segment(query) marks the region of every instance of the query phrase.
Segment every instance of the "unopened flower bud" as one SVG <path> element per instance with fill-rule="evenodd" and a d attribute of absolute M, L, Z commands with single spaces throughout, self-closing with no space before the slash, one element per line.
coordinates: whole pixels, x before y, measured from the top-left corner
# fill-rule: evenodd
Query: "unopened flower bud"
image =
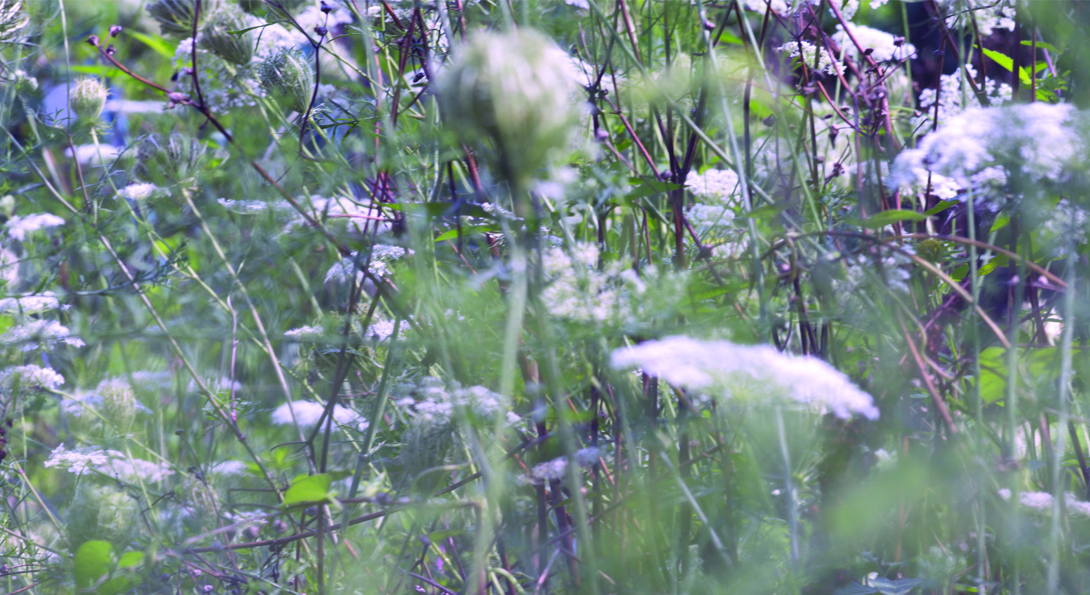
<path fill-rule="evenodd" d="M 578 113 L 572 96 L 577 81 L 570 57 L 545 36 L 527 29 L 512 33 L 476 35 L 442 74 L 439 83 L 444 119 L 467 140 L 489 140 L 495 149 L 495 160 L 502 174 L 516 184 L 525 185 L 538 169 L 545 165 L 549 153 L 567 143 Z"/>
<path fill-rule="evenodd" d="M 118 378 L 112 378 L 101 382 L 97 388 L 97 392 L 100 398 L 100 411 L 104 419 L 114 425 L 119 431 L 124 432 L 130 427 L 135 417 L 137 402 L 132 387 L 125 380 Z"/>
<path fill-rule="evenodd" d="M 249 64 L 253 59 L 254 35 L 253 30 L 247 31 L 248 25 L 245 15 L 231 8 L 227 8 L 214 15 L 205 25 L 199 38 L 199 46 L 207 50 L 226 61 L 239 65 Z M 234 31 L 245 31 L 239 34 L 231 33 Z"/>
<path fill-rule="evenodd" d="M 70 105 L 73 112 L 81 119 L 89 121 L 97 121 L 104 107 L 107 96 L 107 90 L 97 79 L 85 78 L 80 80 L 71 88 Z"/>
<path fill-rule="evenodd" d="M 109 30 L 109 36 L 112 38 L 116 37 L 123 31 L 123 27 L 119 25 L 112 25 Z"/>
<path fill-rule="evenodd" d="M 18 38 L 24 31 L 29 21 L 29 17 L 22 9 L 22 4 L 21 0 L 0 0 L 0 42 L 10 42 Z"/>
<path fill-rule="evenodd" d="M 283 107 L 301 113 L 307 110 L 313 91 L 314 76 L 308 61 L 302 53 L 296 49 L 282 51 L 262 62 L 259 74 L 263 89 L 278 100 Z"/>
<path fill-rule="evenodd" d="M 323 37 L 328 33 L 328 29 L 324 26 L 318 25 L 319 26 L 315 26 L 314 31 L 318 35 Z"/>
<path fill-rule="evenodd" d="M 146 9 L 159 24 L 162 35 L 166 37 L 183 38 L 192 36 L 194 27 L 193 23 L 197 0 L 158 0 L 147 5 Z M 220 10 L 220 0 L 201 0 L 199 20 L 198 26 Z"/>

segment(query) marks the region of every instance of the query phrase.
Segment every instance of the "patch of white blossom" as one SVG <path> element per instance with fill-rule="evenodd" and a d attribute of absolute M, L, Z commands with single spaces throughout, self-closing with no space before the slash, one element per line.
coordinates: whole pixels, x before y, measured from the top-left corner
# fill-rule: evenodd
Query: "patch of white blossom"
<path fill-rule="evenodd" d="M 768 345 L 740 345 L 721 340 L 703 340 L 682 336 L 673 336 L 615 350 L 611 356 L 612 367 L 620 369 L 640 368 L 646 373 L 683 388 L 706 392 L 717 391 L 725 398 L 749 396 L 791 400 L 820 407 L 845 420 L 858 413 L 869 419 L 876 419 L 879 413 L 871 397 L 852 383 L 848 377 L 820 359 L 785 354 Z"/>
<path fill-rule="evenodd" d="M 312 401 L 297 400 L 290 405 L 286 403 L 282 404 L 273 411 L 272 418 L 273 423 L 277 425 L 294 425 L 292 414 L 294 412 L 295 419 L 302 428 L 313 427 L 321 418 L 326 408 L 323 404 Z M 335 405 L 333 413 L 334 420 L 339 426 L 358 427 L 368 422 L 356 411 L 339 405 Z"/>
<path fill-rule="evenodd" d="M 113 450 L 96 450 L 88 449 L 66 450 L 62 443 L 51 453 L 44 466 L 48 468 L 56 467 L 62 469 L 68 469 L 69 473 L 82 474 L 94 471 L 129 481 L 160 482 L 173 475 L 174 471 L 166 463 L 146 461 L 129 457 L 123 453 Z"/>
<path fill-rule="evenodd" d="M 690 171 L 686 179 L 685 186 L 698 198 L 716 202 L 730 202 L 737 197 L 739 189 L 739 180 L 737 174 L 732 170 L 710 169 L 701 174 Z"/>
<path fill-rule="evenodd" d="M 0 344 L 13 345 L 18 345 L 22 351 L 31 351 L 39 349 L 48 350 L 53 349 L 59 342 L 74 347 L 81 347 L 85 344 L 80 338 L 73 336 L 68 328 L 53 320 L 40 319 L 29 321 L 21 325 L 13 327 L 0 336 Z"/>
<path fill-rule="evenodd" d="M 51 368 L 45 368 L 32 364 L 10 367 L 0 371 L 0 387 L 8 391 L 17 384 L 22 388 L 41 388 L 49 390 L 53 390 L 65 383 L 65 378 Z"/>
<path fill-rule="evenodd" d="M 969 76 L 977 80 L 976 69 L 967 64 L 964 69 L 950 74 L 941 74 L 939 89 L 927 88 L 920 92 L 919 101 L 920 113 L 911 120 L 914 128 L 925 131 L 929 130 L 933 127 L 937 109 L 938 122 L 941 126 L 947 119 L 961 113 L 967 109 L 980 107 L 980 102 L 969 83 L 963 83 L 963 76 Z M 1010 102 L 1013 93 L 1010 85 L 986 78 L 983 87 L 983 91 L 992 106 L 999 106 Z"/>
<path fill-rule="evenodd" d="M 809 68 L 814 68 L 816 63 L 816 69 L 830 76 L 842 74 L 845 68 L 824 46 L 819 47 L 805 40 L 791 41 L 774 49 L 780 52 L 785 53 L 791 58 L 799 58 Z"/>
<path fill-rule="evenodd" d="M 370 260 L 367 264 L 369 273 L 377 277 L 383 277 L 388 273 L 387 264 L 404 256 L 413 254 L 413 250 L 395 246 L 377 244 L 373 246 Z M 346 282 L 351 278 L 351 274 L 355 270 L 357 282 L 362 282 L 364 278 L 363 272 L 359 270 L 355 263 L 358 253 L 351 256 L 345 257 L 340 262 L 333 265 L 326 274 L 325 282 L 337 281 Z"/>
<path fill-rule="evenodd" d="M 1052 511 L 1054 498 L 1049 492 L 1019 492 L 1019 503 L 1024 507 L 1033 511 L 1047 513 Z M 1085 517 L 1090 517 L 1090 502 L 1080 501 L 1073 493 L 1065 493 L 1065 504 L 1067 510 Z M 1005 488 L 998 491 L 998 495 L 1004 500 L 1010 501 L 1011 491 Z"/>
<path fill-rule="evenodd" d="M 8 234 L 13 238 L 20 241 L 24 240 L 26 235 L 43 229 L 47 229 L 60 226 L 65 223 L 64 219 L 55 215 L 45 213 L 22 216 L 18 215 L 12 216 L 5 224 Z"/>
<path fill-rule="evenodd" d="M 1015 0 L 938 0 L 939 5 L 946 17 L 948 27 L 960 28 L 964 30 L 971 30 L 974 19 L 980 37 L 987 37 L 997 30 L 1015 31 Z"/>
<path fill-rule="evenodd" d="M 150 183 L 134 183 L 126 186 L 118 191 L 117 196 L 132 201 L 144 200 L 156 196 L 162 189 Z"/>
<path fill-rule="evenodd" d="M 841 24 L 837 26 L 838 31 L 833 35 L 833 39 L 844 49 L 846 54 L 854 60 L 860 60 L 859 50 L 852 41 L 852 36 L 864 50 L 872 49 L 871 58 L 879 63 L 891 61 L 901 61 L 909 59 L 915 56 L 916 50 L 914 46 L 903 39 L 881 30 L 862 25 L 849 24 L 846 32 Z"/>
<path fill-rule="evenodd" d="M 13 297 L 0 299 L 0 312 L 19 312 L 25 314 L 35 314 L 58 309 L 64 310 L 69 309 L 67 305 L 62 307 L 58 299 L 54 293 L 50 291 L 46 291 L 39 295 L 20 297 Z"/>
<path fill-rule="evenodd" d="M 508 408 L 508 401 L 501 395 L 483 386 L 474 386 L 449 390 L 444 385 L 440 379 L 428 377 L 416 383 L 405 383 L 395 388 L 395 395 L 399 395 L 395 402 L 398 406 L 411 412 L 415 421 L 424 423 L 441 425 L 450 422 L 457 410 L 462 409 L 481 419 L 487 420 L 493 418 L 501 412 L 505 413 L 508 423 L 516 423 L 521 419 L 515 414 L 513 421 Z"/>

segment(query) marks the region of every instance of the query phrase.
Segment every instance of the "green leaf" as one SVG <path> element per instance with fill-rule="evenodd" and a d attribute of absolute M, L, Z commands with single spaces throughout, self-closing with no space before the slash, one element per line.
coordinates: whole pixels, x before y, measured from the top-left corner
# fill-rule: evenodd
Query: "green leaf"
<path fill-rule="evenodd" d="M 1009 71 L 1013 72 L 1013 59 L 1001 53 L 985 48 L 980 48 L 984 55 L 991 59 L 1002 67 Z"/>
<path fill-rule="evenodd" d="M 145 555 L 143 552 L 131 551 L 123 554 L 118 562 L 118 568 L 131 569 L 138 567 L 145 560 Z"/>
<path fill-rule="evenodd" d="M 92 540 L 84 543 L 79 547 L 74 557 L 74 576 L 77 588 L 86 589 L 94 585 L 105 575 L 109 573 L 114 563 L 114 554 L 112 545 L 107 541 Z"/>
<path fill-rule="evenodd" d="M 924 215 L 929 216 L 935 215 L 948 209 L 953 206 L 958 204 L 958 201 L 944 200 L 939 203 L 934 207 L 926 211 L 925 211 Z"/>
<path fill-rule="evenodd" d="M 332 496 L 331 491 L 332 477 L 326 473 L 309 476 L 304 476 L 296 479 L 285 494 L 283 505 L 291 505 L 305 503 L 317 503 L 330 501 Z"/>
<path fill-rule="evenodd" d="M 718 38 L 721 43 L 725 43 L 733 45 L 744 45 L 742 39 L 725 30 L 723 30 Z"/>
<path fill-rule="evenodd" d="M 641 180 L 641 184 L 626 196 L 630 200 L 635 200 L 641 198 L 652 196 L 681 188 L 681 185 L 664 182 L 646 181 Z"/>
<path fill-rule="evenodd" d="M 167 43 L 160 38 L 146 35 L 136 31 L 130 31 L 129 35 L 142 42 L 161 55 L 169 58 L 174 56 L 174 52 Z"/>
<path fill-rule="evenodd" d="M 756 220 L 771 218 L 785 210 L 789 206 L 785 203 L 780 204 L 766 205 L 752 210 L 744 216 Z"/>
<path fill-rule="evenodd" d="M 887 226 L 900 221 L 918 221 L 926 219 L 927 215 L 919 213 L 914 211 L 894 209 L 880 212 L 863 221 L 856 221 L 857 225 L 870 229 L 875 229 Z"/>
<path fill-rule="evenodd" d="M 978 269 L 978 275 L 983 276 L 993 272 L 998 267 L 1005 267 L 1009 265 L 1009 260 L 1007 256 L 1001 254 L 995 256 L 990 260 Z"/>
<path fill-rule="evenodd" d="M 103 77 L 116 73 L 115 69 L 100 65 L 71 65 L 70 71 L 74 73 L 85 74 L 90 74 Z"/>
<path fill-rule="evenodd" d="M 1035 45 L 1039 49 L 1043 49 L 1058 55 L 1062 53 L 1061 51 L 1051 44 L 1038 40 Z M 1031 40 L 1024 40 L 1020 43 L 1024 46 L 1033 46 L 1034 42 Z M 1052 57 L 1055 59 L 1055 56 Z"/>
<path fill-rule="evenodd" d="M 464 227 L 461 231 L 463 237 L 498 231 L 498 227 L 494 226 L 473 226 L 471 227 Z M 440 242 L 457 238 L 459 230 L 455 229 L 443 233 L 435 239 L 435 242 Z"/>

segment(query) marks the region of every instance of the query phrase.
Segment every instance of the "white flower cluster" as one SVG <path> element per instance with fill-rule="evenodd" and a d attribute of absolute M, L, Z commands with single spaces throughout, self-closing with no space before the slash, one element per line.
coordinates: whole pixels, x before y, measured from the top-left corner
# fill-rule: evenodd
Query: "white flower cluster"
<path fill-rule="evenodd" d="M 321 337 L 324 333 L 324 329 L 319 326 L 303 326 L 285 331 L 284 336 L 300 340 L 312 340 Z"/>
<path fill-rule="evenodd" d="M 962 75 L 977 79 L 976 70 L 970 65 L 966 65 L 964 71 L 941 75 L 939 89 L 926 88 L 919 95 L 920 114 L 912 119 L 913 128 L 928 130 L 933 126 L 937 99 L 938 121 L 941 126 L 948 118 L 961 113 L 968 108 L 980 107 L 979 100 L 968 83 L 963 87 Z M 997 106 L 1008 103 L 1012 96 L 1012 89 L 1007 83 L 998 83 L 992 79 L 986 77 L 983 90 L 992 105 Z"/>
<path fill-rule="evenodd" d="M 62 307 L 58 299 L 54 293 L 50 291 L 46 291 L 40 295 L 15 298 L 6 298 L 0 299 L 0 313 L 5 312 L 18 312 L 24 314 L 35 314 L 58 309 L 68 309 L 67 305 Z"/>
<path fill-rule="evenodd" d="M 301 428 L 313 427 L 321 418 L 326 406 L 317 402 L 297 400 L 292 403 L 290 407 L 288 403 L 284 403 L 274 410 L 272 417 L 273 423 L 279 425 L 294 425 L 292 411 Z M 333 412 L 334 421 L 339 426 L 355 427 L 361 431 L 365 430 L 369 425 L 366 419 L 354 410 L 335 404 Z"/>
<path fill-rule="evenodd" d="M 413 254 L 412 250 L 394 246 L 376 244 L 372 249 L 371 259 L 368 265 L 369 272 L 376 277 L 383 277 L 388 273 L 387 264 L 404 256 Z M 356 276 L 357 282 L 362 283 L 364 278 L 362 271 L 358 271 L 355 262 L 358 253 L 351 256 L 343 258 L 341 262 L 334 264 L 328 271 L 325 280 L 326 284 L 332 281 L 347 282 L 353 271 L 357 271 Z"/>
<path fill-rule="evenodd" d="M 645 373 L 658 377 L 674 385 L 707 393 L 716 390 L 726 398 L 749 395 L 785 398 L 801 403 L 817 405 L 829 410 L 840 418 L 847 419 L 856 413 L 875 420 L 879 414 L 870 396 L 854 385 L 849 378 L 820 359 L 809 357 L 797 357 L 782 353 L 767 345 L 746 346 L 724 341 L 706 341 L 683 336 L 673 336 L 615 350 L 611 357 L 612 367 L 620 369 L 641 368 Z"/>
<path fill-rule="evenodd" d="M 732 170 L 709 169 L 700 175 L 692 171 L 686 176 L 685 186 L 697 197 L 714 202 L 730 203 L 737 197 L 739 190 L 739 180 L 737 174 Z"/>
<path fill-rule="evenodd" d="M 22 351 L 31 351 L 39 349 L 48 350 L 53 349 L 59 342 L 75 347 L 82 347 L 85 343 L 77 337 L 72 336 L 68 328 L 53 320 L 43 320 L 33 320 L 21 325 L 11 328 L 0 337 L 0 344 L 19 345 Z"/>
<path fill-rule="evenodd" d="M 128 481 L 159 482 L 164 480 L 175 472 L 165 463 L 159 463 L 131 458 L 120 452 L 113 450 L 99 450 L 81 449 L 69 451 L 61 443 L 51 454 L 44 466 L 48 468 L 57 467 L 62 469 L 67 468 L 70 473 L 81 474 L 93 471 L 97 471 L 113 477 L 118 477 Z"/>
<path fill-rule="evenodd" d="M 775 49 L 780 52 L 786 53 L 790 58 L 799 58 L 809 68 L 814 68 L 816 59 L 816 69 L 830 76 L 842 74 L 844 70 L 844 66 L 828 52 L 824 45 L 820 48 L 805 40 L 791 41 Z"/>
<path fill-rule="evenodd" d="M 299 15 L 294 18 L 299 26 L 314 39 L 318 39 L 314 29 L 318 26 L 326 26 L 331 33 L 335 27 L 353 22 L 353 17 L 350 11 L 332 4 L 329 6 L 333 9 L 328 13 L 328 17 L 316 6 L 311 4 Z M 293 27 L 288 30 L 288 38 L 293 45 L 299 45 L 308 44 L 307 37 L 298 29 Z"/>
<path fill-rule="evenodd" d="M 554 316 L 584 323 L 604 323 L 617 316 L 624 318 L 631 316 L 634 306 L 632 298 L 646 292 L 646 286 L 636 273 L 619 262 L 613 262 L 606 271 L 600 272 L 596 269 L 599 253 L 596 244 L 578 243 L 572 249 L 571 256 L 560 247 L 551 247 L 544 255 L 543 268 L 550 281 L 542 293 L 542 299 Z"/>
<path fill-rule="evenodd" d="M 1046 492 L 1019 492 L 1019 503 L 1024 507 L 1033 511 L 1046 513 L 1051 512 L 1053 504 L 1053 496 Z M 1080 501 L 1073 493 L 1065 493 L 1065 504 L 1068 511 L 1073 512 L 1085 517 L 1090 517 L 1090 502 Z M 1010 501 L 1011 491 L 1005 488 L 998 491 L 998 495 L 1004 500 Z"/>
<path fill-rule="evenodd" d="M 937 0 L 947 17 L 947 26 L 968 29 L 972 27 L 971 18 L 976 21 L 977 29 L 981 37 L 989 37 L 996 29 L 1004 29 L 1008 31 L 1015 31 L 1015 0 Z"/>
<path fill-rule="evenodd" d="M 42 214 L 34 214 L 23 216 L 15 215 L 10 218 L 5 225 L 10 236 L 16 240 L 23 241 L 28 234 L 44 229 L 61 226 L 65 223 L 64 219 L 55 215 L 44 213 Z"/>
<path fill-rule="evenodd" d="M 949 119 L 937 130 L 925 136 L 916 148 L 902 152 L 895 161 L 893 181 L 908 186 L 916 186 L 927 181 L 924 172 L 939 173 L 952 179 L 963 188 L 973 188 L 989 194 L 998 191 L 997 182 L 1005 182 L 1006 173 L 988 168 L 1017 167 L 1024 174 L 1034 178 L 1057 180 L 1071 166 L 1085 159 L 1086 146 L 1079 137 L 1078 130 L 1084 125 L 1085 117 L 1069 105 L 1052 105 L 1039 102 L 1005 108 L 973 108 Z"/>
<path fill-rule="evenodd" d="M 891 61 L 902 61 L 912 58 L 916 53 L 915 46 L 884 31 L 866 26 L 849 23 L 847 32 L 841 24 L 837 26 L 838 31 L 833 35 L 833 39 L 855 60 L 860 60 L 859 50 L 851 40 L 852 36 L 864 50 L 872 48 L 871 58 L 879 63 Z"/>
<path fill-rule="evenodd" d="M 154 197 L 162 190 L 153 184 L 149 183 L 134 183 L 126 186 L 118 191 L 117 196 L 130 201 L 139 201 Z"/>
<path fill-rule="evenodd" d="M 550 481 L 556 481 L 564 479 L 567 471 L 568 458 L 563 456 L 534 466 L 531 470 L 528 478 L 531 483 L 538 483 Z M 597 463 L 601 455 L 600 449 L 596 447 L 588 447 L 577 451 L 574 458 L 578 467 L 589 468 Z"/>
<path fill-rule="evenodd" d="M 516 423 L 520 420 L 519 416 L 508 411 L 508 402 L 504 397 L 482 386 L 475 386 L 448 391 L 440 379 L 428 377 L 415 384 L 403 384 L 394 391 L 403 395 L 395 401 L 398 406 L 412 411 L 414 420 L 419 423 L 442 425 L 451 421 L 456 411 L 463 408 L 481 419 L 490 419 L 502 411 L 507 411 L 507 423 Z"/>
<path fill-rule="evenodd" d="M 872 275 L 877 275 L 878 269 L 872 257 L 861 254 L 846 259 L 846 279 L 833 281 L 834 288 L 839 295 L 849 296 L 855 295 Z M 890 290 L 902 293 L 909 293 L 907 282 L 912 275 L 905 267 L 913 261 L 901 252 L 893 252 L 881 259 L 880 268 L 885 277 L 885 282 Z M 912 250 L 907 245 L 904 250 Z"/>
<path fill-rule="evenodd" d="M 285 201 L 277 201 L 273 202 L 258 200 L 242 200 L 219 198 L 217 202 L 227 210 L 242 214 L 258 214 L 270 211 L 277 213 L 294 211 L 293 207 Z"/>
<path fill-rule="evenodd" d="M 43 388 L 47 390 L 53 390 L 65 383 L 65 379 L 51 368 L 44 368 L 33 364 L 11 367 L 0 371 L 0 388 L 9 390 L 18 383 L 21 388 Z"/>

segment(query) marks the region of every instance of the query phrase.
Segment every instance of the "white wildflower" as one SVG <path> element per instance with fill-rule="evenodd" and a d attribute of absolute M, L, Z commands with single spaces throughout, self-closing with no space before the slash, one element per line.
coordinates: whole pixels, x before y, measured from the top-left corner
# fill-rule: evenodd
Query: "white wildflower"
<path fill-rule="evenodd" d="M 209 467 L 209 472 L 212 474 L 223 475 L 235 475 L 233 476 L 243 475 L 250 469 L 245 463 L 234 460 L 227 460 L 215 464 Z"/>
<path fill-rule="evenodd" d="M 0 336 L 0 344 L 19 345 L 22 351 L 31 351 L 39 349 L 48 350 L 53 349 L 58 342 L 75 347 L 82 347 L 85 343 L 80 339 L 72 335 L 68 328 L 53 320 L 42 320 L 31 320 L 24 324 L 10 328 L 7 332 Z"/>
<path fill-rule="evenodd" d="M 81 474 L 91 470 L 104 467 L 109 461 L 111 457 L 109 453 L 114 451 L 91 450 L 83 449 L 69 452 L 62 443 L 52 452 L 43 465 L 47 468 L 57 467 L 67 469 L 72 473 Z"/>
<path fill-rule="evenodd" d="M 601 455 L 601 450 L 597 447 L 588 447 L 578 450 L 575 454 L 575 462 L 581 467 L 588 468 L 597 464 Z"/>
<path fill-rule="evenodd" d="M 739 181 L 737 174 L 732 170 L 710 169 L 701 174 L 690 171 L 685 182 L 686 187 L 697 197 L 715 202 L 729 202 L 737 196 Z"/>
<path fill-rule="evenodd" d="M 849 21 L 853 19 L 860 7 L 860 0 L 829 0 L 838 7 L 845 21 Z M 829 15 L 835 15 L 835 12 L 830 8 Z"/>
<path fill-rule="evenodd" d="M 62 307 L 58 299 L 54 293 L 50 291 L 45 291 L 40 295 L 15 298 L 6 298 L 0 299 L 0 312 L 19 312 L 23 314 L 35 314 L 51 310 L 60 309 L 68 309 L 67 305 Z"/>
<path fill-rule="evenodd" d="M 901 38 L 898 46 L 898 39 L 893 35 L 880 30 L 865 26 L 849 23 L 847 32 L 841 24 L 837 26 L 838 31 L 833 35 L 833 39 L 855 60 L 860 60 L 858 47 L 851 41 L 852 36 L 864 50 L 873 49 L 870 57 L 878 63 L 890 61 L 902 61 L 913 57 L 916 53 L 915 47 Z M 846 33 L 850 31 L 851 37 Z"/>
<path fill-rule="evenodd" d="M 567 461 L 563 456 L 534 466 L 531 471 L 531 479 L 538 482 L 562 480 L 565 476 L 567 465 Z"/>
<path fill-rule="evenodd" d="M 843 65 L 831 55 L 825 47 L 818 47 L 807 41 L 791 41 L 775 49 L 780 52 L 786 53 L 791 58 L 799 58 L 809 68 L 814 68 L 816 59 L 816 69 L 830 76 L 842 74 L 844 69 Z"/>
<path fill-rule="evenodd" d="M 777 14 L 787 14 L 790 10 L 790 3 L 786 0 L 744 0 L 743 3 L 747 10 L 763 13 L 770 9 Z"/>
<path fill-rule="evenodd" d="M 968 84 L 963 88 L 963 77 L 977 78 L 976 70 L 970 65 L 966 65 L 964 70 L 940 76 L 939 89 L 929 88 L 923 90 L 919 97 L 920 115 L 912 119 L 912 126 L 921 130 L 930 130 L 933 126 L 937 108 L 937 117 L 940 125 L 949 118 L 960 113 L 969 108 L 980 107 L 979 99 Z M 1012 96 L 1012 88 L 1008 85 L 986 77 L 983 91 L 993 106 L 999 106 L 1008 103 Z"/>
<path fill-rule="evenodd" d="M 126 186 L 118 191 L 117 196 L 132 201 L 138 201 L 147 199 L 157 195 L 162 189 L 150 183 L 134 183 Z"/>
<path fill-rule="evenodd" d="M 289 406 L 288 402 L 280 406 L 272 414 L 273 423 L 279 425 L 293 425 L 292 410 L 300 427 L 307 428 L 317 424 L 327 406 L 311 401 L 296 401 Z M 340 405 L 335 405 L 333 413 L 335 424 L 347 426 L 360 423 L 363 418 L 356 412 Z"/>
<path fill-rule="evenodd" d="M 49 390 L 54 390 L 65 382 L 64 378 L 51 368 L 43 368 L 36 365 L 30 364 L 22 366 L 10 367 L 0 371 L 0 387 L 10 390 L 17 383 L 23 388 L 43 388 Z"/>
<path fill-rule="evenodd" d="M 768 345 L 746 346 L 723 341 L 703 341 L 681 335 L 614 350 L 611 364 L 616 368 L 640 367 L 647 373 L 661 378 L 673 384 L 695 390 L 719 389 L 725 397 L 755 393 L 788 398 L 801 403 L 811 403 L 825 407 L 841 418 L 850 418 L 855 412 L 874 420 L 880 415 L 870 396 L 859 389 L 846 376 L 823 361 L 812 357 L 796 357 L 781 353 Z"/>
<path fill-rule="evenodd" d="M 321 326 L 303 326 L 285 331 L 284 336 L 300 340 L 313 340 L 322 337 L 324 330 Z"/>
<path fill-rule="evenodd" d="M 5 225 L 7 227 L 9 235 L 16 240 L 23 241 L 27 234 L 43 229 L 61 226 L 65 223 L 64 219 L 55 215 L 45 213 L 23 216 L 16 215 L 11 217 Z"/>
<path fill-rule="evenodd" d="M 981 37 L 987 37 L 1000 28 L 1013 32 L 1015 28 L 1015 0 L 939 0 L 939 4 L 947 18 L 947 26 L 968 30 L 973 26 L 970 17 L 976 22 L 976 28 Z"/>
<path fill-rule="evenodd" d="M 379 342 L 386 340 L 393 334 L 394 323 L 391 321 L 381 320 L 377 320 L 370 325 L 365 334 L 365 338 Z"/>
<path fill-rule="evenodd" d="M 372 249 L 371 259 L 368 265 L 369 272 L 376 277 L 383 277 L 388 273 L 387 264 L 407 254 L 413 254 L 413 250 L 407 250 L 401 247 L 376 244 Z M 356 271 L 357 282 L 362 282 L 364 278 L 363 273 L 357 269 L 355 261 L 358 254 L 343 258 L 341 262 L 333 265 L 326 274 L 325 282 L 338 281 L 344 282 L 349 279 L 352 271 Z"/>
<path fill-rule="evenodd" d="M 1020 492 L 1019 497 L 1019 504 L 1031 510 L 1044 513 L 1051 512 L 1054 498 L 1049 492 Z M 1090 518 L 1090 502 L 1080 501 L 1073 493 L 1065 493 L 1065 503 L 1068 511 Z M 1005 488 L 998 490 L 998 495 L 1004 500 L 1010 501 L 1011 491 Z"/>

